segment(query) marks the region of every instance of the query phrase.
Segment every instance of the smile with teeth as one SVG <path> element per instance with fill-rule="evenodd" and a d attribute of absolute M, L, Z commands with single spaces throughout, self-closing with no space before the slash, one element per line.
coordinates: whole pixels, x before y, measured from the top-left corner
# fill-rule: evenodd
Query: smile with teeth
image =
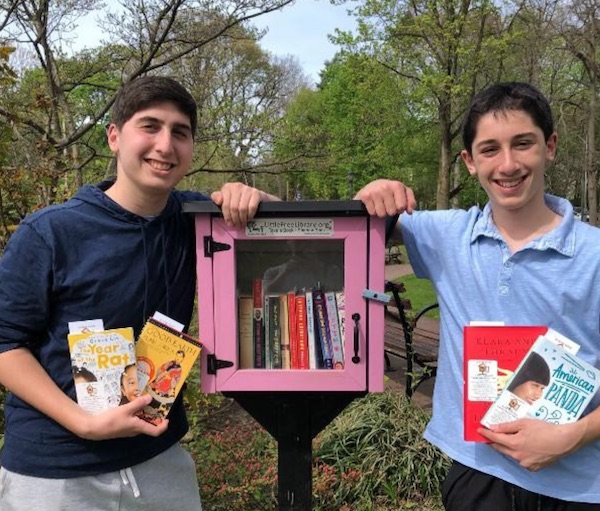
<path fill-rule="evenodd" d="M 172 163 L 165 162 L 161 162 L 156 160 L 148 159 L 147 162 L 150 166 L 157 170 L 165 171 L 170 169 L 173 165 Z"/>
<path fill-rule="evenodd" d="M 520 177 L 522 178 L 507 180 L 497 180 L 495 181 L 500 187 L 505 188 L 513 188 L 517 186 L 521 183 L 523 182 L 524 178 Z"/>

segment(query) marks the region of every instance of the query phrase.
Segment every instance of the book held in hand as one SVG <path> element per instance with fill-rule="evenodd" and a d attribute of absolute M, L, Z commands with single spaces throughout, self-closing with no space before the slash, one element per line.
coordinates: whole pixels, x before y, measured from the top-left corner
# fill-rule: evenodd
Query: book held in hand
<path fill-rule="evenodd" d="M 131 373 L 135 379 L 135 371 L 129 370 L 134 367 L 135 361 L 134 334 L 131 327 L 106 330 L 94 331 L 84 328 L 80 331 L 73 331 L 68 336 L 68 342 L 75 386 L 77 401 L 80 406 L 91 413 L 98 413 L 110 408 L 118 406 L 122 401 L 125 390 L 123 381 Z"/>
<path fill-rule="evenodd" d="M 553 340 L 544 336 L 540 336 L 517 368 L 499 397 L 492 405 L 484 416 L 481 422 L 486 427 L 527 417 L 557 424 L 571 423 L 579 419 L 600 385 L 600 370 L 560 346 Z"/>
<path fill-rule="evenodd" d="M 136 345 L 137 372 L 142 395 L 148 394 L 152 396 L 152 402 L 141 411 L 140 417 L 153 424 L 157 424 L 166 418 L 186 379 L 201 351 L 201 345 L 199 341 L 184 333 L 151 317 L 142 329 Z"/>
<path fill-rule="evenodd" d="M 548 327 L 542 326 L 511 326 L 488 325 L 484 326 L 466 326 L 463 333 L 464 341 L 463 375 L 464 389 L 463 409 L 464 413 L 464 439 L 468 441 L 488 442 L 485 438 L 477 433 L 477 429 L 481 427 L 481 420 L 489 408 L 501 392 L 505 384 L 539 335 L 546 333 Z"/>

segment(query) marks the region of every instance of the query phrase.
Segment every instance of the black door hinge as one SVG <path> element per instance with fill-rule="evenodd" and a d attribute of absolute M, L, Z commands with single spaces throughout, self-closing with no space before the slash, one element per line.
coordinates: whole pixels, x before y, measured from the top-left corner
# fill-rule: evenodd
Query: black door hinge
<path fill-rule="evenodd" d="M 210 236 L 204 236 L 204 253 L 205 257 L 212 257 L 214 253 L 231 249 L 231 245 L 224 243 L 217 242 Z"/>
<path fill-rule="evenodd" d="M 217 359 L 215 355 L 207 355 L 207 373 L 212 375 L 216 375 L 217 370 L 225 368 L 232 367 L 234 362 L 223 360 Z"/>

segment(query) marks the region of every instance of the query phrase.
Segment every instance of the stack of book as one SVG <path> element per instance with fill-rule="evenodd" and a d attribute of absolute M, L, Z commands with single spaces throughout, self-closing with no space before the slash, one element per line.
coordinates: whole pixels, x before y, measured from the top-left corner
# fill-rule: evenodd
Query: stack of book
<path fill-rule="evenodd" d="M 262 279 L 253 279 L 252 296 L 240 296 L 238 303 L 238 325 L 240 364 L 240 369 L 344 369 L 345 305 L 343 291 L 324 290 L 319 287 L 313 289 L 291 290 L 280 294 L 263 293 Z"/>
<path fill-rule="evenodd" d="M 465 326 L 464 334 L 464 440 L 486 442 L 485 438 L 477 433 L 477 429 L 524 418 L 532 418 L 558 424 L 570 423 L 579 419 L 600 385 L 600 371 L 576 355 L 579 348 L 578 344 L 552 329 L 542 326 L 480 326 Z"/>

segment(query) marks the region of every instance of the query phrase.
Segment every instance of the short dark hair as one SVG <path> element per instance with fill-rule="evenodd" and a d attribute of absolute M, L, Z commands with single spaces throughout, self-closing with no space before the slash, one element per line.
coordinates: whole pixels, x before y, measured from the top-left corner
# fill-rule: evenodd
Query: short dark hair
<path fill-rule="evenodd" d="M 542 385 L 547 386 L 550 380 L 550 370 L 548 365 L 542 356 L 537 353 L 532 351 L 515 374 L 507 387 L 509 391 L 513 391 L 522 384 L 528 381 L 533 381 Z"/>
<path fill-rule="evenodd" d="M 171 78 L 160 76 L 143 76 L 134 79 L 120 87 L 111 111 L 111 122 L 119 128 L 139 111 L 162 102 L 172 102 L 184 114 L 189 117 L 192 133 L 195 137 L 198 122 L 196 102 L 189 92 L 178 82 Z"/>
<path fill-rule="evenodd" d="M 547 142 L 554 131 L 553 117 L 549 102 L 541 92 L 530 84 L 519 82 L 506 82 L 490 86 L 475 95 L 465 115 L 462 130 L 463 144 L 468 153 L 472 154 L 472 145 L 476 135 L 478 123 L 481 117 L 489 113 L 503 113 L 513 110 L 519 110 L 528 114 L 536 125 L 541 129 Z"/>

